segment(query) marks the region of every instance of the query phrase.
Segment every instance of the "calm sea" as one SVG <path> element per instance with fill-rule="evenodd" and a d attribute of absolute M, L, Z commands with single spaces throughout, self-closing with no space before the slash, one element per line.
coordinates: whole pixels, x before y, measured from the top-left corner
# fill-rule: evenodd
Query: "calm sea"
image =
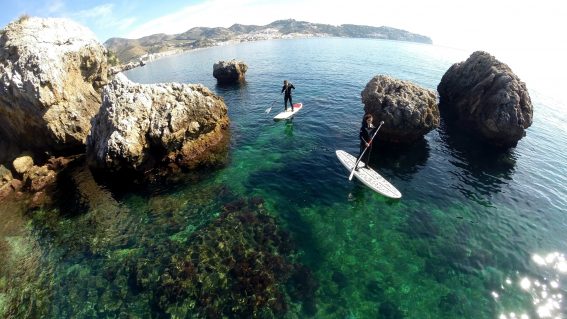
<path fill-rule="evenodd" d="M 126 73 L 131 80 L 143 83 L 172 82 L 201 83 L 225 99 L 231 121 L 231 138 L 228 164 L 222 168 L 200 172 L 199 176 L 174 187 L 112 194 L 119 212 L 94 215 L 92 206 L 79 205 L 35 213 L 34 217 L 24 214 L 23 231 L 6 242 L 40 252 L 37 263 L 49 266 L 20 285 L 31 287 L 27 302 L 46 308 L 53 317 L 110 317 L 129 314 L 142 318 L 167 317 L 139 292 L 141 283 L 131 284 L 131 272 L 163 273 L 152 261 L 150 250 L 187 236 L 214 221 L 226 199 L 262 197 L 266 210 L 290 236 L 297 250 L 296 259 L 308 268 L 315 283 L 313 302 L 308 306 L 295 303 L 288 308 L 287 317 L 350 318 L 564 318 L 567 314 L 564 299 L 567 275 L 567 117 L 561 106 L 537 89 L 538 83 L 525 78 L 534 106 L 534 122 L 516 148 L 501 152 L 490 151 L 456 132 L 447 132 L 444 125 L 426 135 L 424 140 L 406 148 L 376 146 L 371 158 L 374 167 L 404 194 L 398 202 L 382 197 L 355 180 L 348 182 L 348 173 L 335 157 L 335 150 L 342 149 L 354 154 L 358 151 L 358 131 L 363 113 L 360 93 L 371 77 L 383 73 L 434 90 L 445 72 L 453 63 L 464 61 L 470 53 L 435 46 L 393 41 L 327 38 L 265 41 L 203 49 L 162 59 Z M 233 59 L 244 60 L 249 67 L 244 85 L 218 87 L 211 73 L 215 61 Z M 285 78 L 295 85 L 293 100 L 305 106 L 291 122 L 273 122 L 272 117 L 283 109 L 282 83 Z M 146 258 L 153 268 L 145 270 L 139 261 L 125 271 L 119 264 Z M 9 293 L 0 296 L 0 306 L 8 304 Z"/>

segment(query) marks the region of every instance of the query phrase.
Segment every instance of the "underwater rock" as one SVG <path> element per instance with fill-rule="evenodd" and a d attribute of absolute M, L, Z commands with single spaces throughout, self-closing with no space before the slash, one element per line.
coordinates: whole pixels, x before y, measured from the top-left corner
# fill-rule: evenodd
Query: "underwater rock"
<path fill-rule="evenodd" d="M 408 215 L 407 221 L 404 230 L 410 238 L 419 239 L 417 238 L 426 239 L 435 239 L 440 234 L 439 227 L 435 221 L 432 213 L 422 209 L 415 209 L 412 213 Z"/>
<path fill-rule="evenodd" d="M 525 84 L 512 71 L 507 65 L 499 61 L 487 52 L 476 51 L 466 61 L 453 64 L 443 76 L 437 88 L 440 99 L 440 108 L 444 118 L 472 135 L 478 136 L 490 144 L 501 147 L 514 147 L 525 134 L 525 130 L 531 126 L 533 118 L 533 108 L 529 94 Z"/>
<path fill-rule="evenodd" d="M 87 139 L 87 156 L 91 167 L 105 169 L 111 171 L 132 171 L 143 173 L 155 167 L 169 167 L 172 171 L 177 167 L 190 169 L 203 164 L 216 164 L 223 161 L 228 141 L 228 122 L 227 107 L 222 99 L 200 84 L 163 83 L 150 85 L 136 84 L 130 81 L 122 74 L 118 74 L 112 82 L 103 89 L 103 102 L 99 113 L 93 118 L 91 132 Z"/>
<path fill-rule="evenodd" d="M 405 317 L 399 307 L 393 303 L 389 301 L 380 304 L 378 314 L 379 312 L 379 318 L 388 319 L 401 319 Z"/>
<path fill-rule="evenodd" d="M 293 263 L 293 252 L 289 237 L 278 227 L 273 217 L 269 216 L 255 200 L 245 201 L 241 200 L 228 206 L 217 220 L 192 234 L 188 240 L 188 245 L 183 252 L 173 255 L 165 273 L 161 274 L 158 291 L 159 307 L 166 313 L 179 317 L 236 318 L 264 318 L 283 317 L 289 309 L 285 290 L 289 281 L 294 291 L 302 291 L 290 277 L 302 277 L 306 283 L 313 281 L 308 270 L 300 271 L 303 275 L 296 272 L 304 266 Z M 314 294 L 314 290 L 310 289 L 302 294 Z M 314 296 L 308 296 L 312 301 Z"/>
<path fill-rule="evenodd" d="M 88 29 L 70 20 L 50 18 L 23 17 L 9 24 L 2 30 L 0 40 L 0 126 L 6 143 L 21 145 L 35 153 L 82 150 L 90 127 L 90 120 L 97 112 L 101 104 L 100 90 L 107 81 L 107 62 L 105 54 L 106 50 L 96 39 L 95 35 Z"/>
<path fill-rule="evenodd" d="M 438 127 L 440 122 L 440 117 L 437 102 L 437 98 L 435 92 L 420 87 L 410 82 L 396 79 L 383 75 L 378 75 L 371 79 L 361 93 L 365 113 L 369 113 L 373 115 L 374 125 L 378 126 L 381 120 L 385 124 L 381 127 L 380 132 L 375 138 L 379 140 L 394 143 L 410 143 L 422 137 L 430 131 Z"/>
<path fill-rule="evenodd" d="M 213 75 L 217 80 L 218 84 L 231 84 L 245 81 L 245 74 L 248 68 L 248 66 L 242 61 L 231 60 L 229 61 L 219 61 L 213 65 Z"/>
<path fill-rule="evenodd" d="M 338 271 L 334 271 L 332 274 L 332 280 L 336 283 L 340 290 L 348 286 L 349 285 L 349 281 L 348 279 L 342 272 Z"/>

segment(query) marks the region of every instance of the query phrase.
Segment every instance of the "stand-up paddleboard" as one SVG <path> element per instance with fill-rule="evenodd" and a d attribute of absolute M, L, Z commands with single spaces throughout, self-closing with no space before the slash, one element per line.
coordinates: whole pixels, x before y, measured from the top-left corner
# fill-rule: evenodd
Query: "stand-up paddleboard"
<path fill-rule="evenodd" d="M 301 109 L 302 109 L 302 103 L 294 103 L 293 106 L 292 111 L 284 111 L 276 115 L 274 118 L 275 121 L 281 120 L 288 119 L 292 117 Z"/>
<path fill-rule="evenodd" d="M 354 175 L 364 184 L 373 190 L 387 197 L 397 199 L 401 198 L 402 194 L 390 183 L 377 172 L 370 168 L 363 168 L 366 164 L 360 160 L 358 164 L 359 169 L 354 171 Z M 352 171 L 357 160 L 357 158 L 342 150 L 336 150 L 336 155 L 341 163 L 348 169 L 349 173 Z"/>

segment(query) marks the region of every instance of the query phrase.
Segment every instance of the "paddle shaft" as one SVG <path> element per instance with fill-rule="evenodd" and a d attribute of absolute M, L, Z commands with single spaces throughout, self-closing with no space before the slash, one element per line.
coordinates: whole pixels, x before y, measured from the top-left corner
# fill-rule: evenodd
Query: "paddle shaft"
<path fill-rule="evenodd" d="M 353 179 L 352 178 L 356 169 L 358 164 L 362 158 L 367 149 L 369 148 L 374 138 L 377 134 L 380 128 L 384 123 L 382 120 L 380 124 L 371 138 L 368 144 L 363 151 L 355 163 L 355 164 L 349 176 L 349 181 Z"/>

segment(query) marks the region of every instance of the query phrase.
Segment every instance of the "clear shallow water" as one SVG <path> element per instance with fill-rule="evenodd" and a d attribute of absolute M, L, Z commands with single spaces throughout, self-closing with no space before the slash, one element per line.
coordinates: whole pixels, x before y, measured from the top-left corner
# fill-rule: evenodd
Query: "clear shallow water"
<path fill-rule="evenodd" d="M 535 83 L 526 80 L 534 106 L 534 123 L 515 149 L 496 154 L 442 127 L 428 134 L 424 140 L 408 148 L 377 147 L 372 155 L 373 165 L 404 194 L 400 201 L 387 200 L 355 181 L 349 183 L 346 172 L 334 155 L 335 148 L 357 153 L 357 130 L 363 111 L 359 93 L 374 75 L 385 74 L 435 90 L 443 74 L 452 64 L 468 58 L 466 53 L 433 46 L 400 42 L 354 39 L 306 39 L 267 41 L 205 49 L 160 60 L 126 73 L 131 80 L 143 83 L 170 82 L 203 83 L 225 99 L 231 120 L 231 145 L 227 167 L 202 172 L 173 187 L 115 192 L 103 191 L 87 206 L 75 203 L 54 209 L 22 213 L 13 208 L 1 234 L 10 253 L 3 257 L 13 269 L 22 260 L 29 266 L 5 272 L 20 279 L 0 281 L 0 310 L 16 292 L 5 287 L 27 287 L 20 304 L 31 304 L 53 317 L 117 317 L 123 315 L 164 317 L 182 312 L 179 307 L 166 313 L 154 305 L 156 293 L 145 282 L 161 282 L 169 261 L 159 262 L 161 256 L 192 248 L 186 238 L 198 230 L 207 230 L 228 202 L 240 198 L 263 198 L 265 209 L 282 229 L 289 232 L 295 247 L 294 259 L 309 268 L 316 283 L 312 302 L 292 301 L 287 312 L 288 317 L 345 318 L 530 318 L 564 317 L 566 313 L 564 301 L 567 266 L 563 253 L 567 252 L 567 143 L 566 116 L 550 97 L 540 94 Z M 241 59 L 249 65 L 246 85 L 218 88 L 211 70 L 216 60 Z M 272 117 L 284 107 L 279 91 L 284 78 L 295 84 L 294 102 L 304 102 L 304 108 L 292 122 L 272 122 Z M 75 177 L 76 185 L 86 186 Z"/>

